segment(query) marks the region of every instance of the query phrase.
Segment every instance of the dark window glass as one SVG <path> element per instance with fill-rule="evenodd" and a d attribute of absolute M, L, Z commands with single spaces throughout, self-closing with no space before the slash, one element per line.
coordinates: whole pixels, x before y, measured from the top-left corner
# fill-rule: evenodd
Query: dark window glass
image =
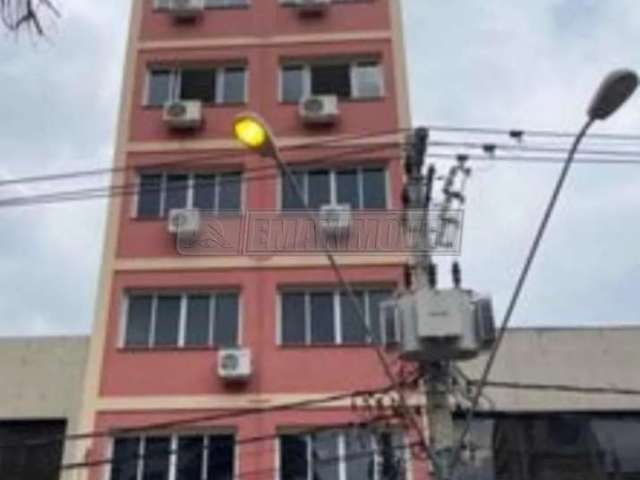
<path fill-rule="evenodd" d="M 308 476 L 308 468 L 307 439 L 304 435 L 282 435 L 280 438 L 280 465 L 281 471 L 280 480 L 307 480 Z"/>
<path fill-rule="evenodd" d="M 385 319 L 380 319 L 380 304 L 384 301 L 391 299 L 391 292 L 388 290 L 374 290 L 369 292 L 369 304 L 370 324 L 375 343 L 382 343 L 383 339 L 388 343 L 395 343 L 397 340 L 397 330 L 395 325 L 395 321 L 391 318 Z"/>
<path fill-rule="evenodd" d="M 129 297 L 125 341 L 125 346 L 148 346 L 151 326 L 152 297 L 148 295 L 136 295 Z"/>
<path fill-rule="evenodd" d="M 170 438 L 166 437 L 147 437 L 145 443 L 142 480 L 168 480 L 169 476 L 170 444 Z"/>
<path fill-rule="evenodd" d="M 162 183 L 162 175 L 156 174 L 144 174 L 140 176 L 140 188 L 138 198 L 138 217 L 157 217 L 161 215 L 160 209 L 161 207 Z"/>
<path fill-rule="evenodd" d="M 203 346 L 209 344 L 210 330 L 210 296 L 206 295 L 192 295 L 188 297 L 186 329 L 185 336 L 185 344 L 189 346 Z"/>
<path fill-rule="evenodd" d="M 337 200 L 338 204 L 350 204 L 354 208 L 360 208 L 360 199 L 358 181 L 358 175 L 357 170 L 353 169 L 354 170 L 344 170 L 336 172 Z"/>
<path fill-rule="evenodd" d="M 334 94 L 341 98 L 351 98 L 351 87 L 350 68 L 347 63 L 342 65 L 317 65 L 311 67 L 311 90 L 313 95 Z"/>
<path fill-rule="evenodd" d="M 222 101 L 225 103 L 241 103 L 245 102 L 245 76 L 246 78 L 245 68 L 227 68 L 224 72 L 224 82 L 223 97 Z"/>
<path fill-rule="evenodd" d="M 365 431 L 353 430 L 349 430 L 345 434 L 346 453 L 345 451 L 347 479 L 375 480 L 375 455 L 373 451 L 373 443 L 371 434 Z"/>
<path fill-rule="evenodd" d="M 200 100 L 205 103 L 215 103 L 216 81 L 216 73 L 214 69 L 208 68 L 201 69 L 185 69 L 181 70 L 180 98 L 184 100 Z"/>
<path fill-rule="evenodd" d="M 114 440 L 113 455 L 113 462 L 111 466 L 111 480 L 137 480 L 139 449 L 140 442 L 139 438 L 118 438 Z"/>
<path fill-rule="evenodd" d="M 282 339 L 282 344 L 304 344 L 306 340 L 305 335 L 306 328 L 305 323 L 305 293 L 286 293 L 282 295 L 282 313 L 281 317 Z"/>
<path fill-rule="evenodd" d="M 400 480 L 405 478 L 405 461 L 403 447 L 403 438 L 401 432 L 381 432 L 378 436 L 377 447 L 380 458 L 380 480 Z"/>
<path fill-rule="evenodd" d="M 311 342 L 319 344 L 335 343 L 334 303 L 333 298 L 333 293 L 311 293 L 310 298 L 311 308 L 310 312 L 311 316 Z"/>
<path fill-rule="evenodd" d="M 314 435 L 312 439 L 312 468 L 313 466 L 312 478 L 324 480 L 339 480 L 339 472 L 340 462 L 335 460 L 339 458 L 338 451 L 338 434 L 333 432 L 328 432 Z"/>
<path fill-rule="evenodd" d="M 207 479 L 214 480 L 233 480 L 234 476 L 235 452 L 235 441 L 233 435 L 215 435 L 209 437 Z"/>
<path fill-rule="evenodd" d="M 170 100 L 171 96 L 170 87 L 171 89 L 171 78 L 172 74 L 170 70 L 152 70 L 149 75 L 148 96 L 148 105 L 153 106 L 163 106 L 166 102 Z"/>
<path fill-rule="evenodd" d="M 210 174 L 196 174 L 194 181 L 193 204 L 194 208 L 202 210 L 214 210 L 215 206 L 216 188 L 216 175 Z"/>
<path fill-rule="evenodd" d="M 363 207 L 370 209 L 386 209 L 386 181 L 385 170 L 381 168 L 375 169 L 367 169 L 363 170 Z"/>
<path fill-rule="evenodd" d="M 203 459 L 204 437 L 200 436 L 186 436 L 178 438 L 178 451 L 176 473 L 176 480 L 201 480 L 203 471 Z"/>
<path fill-rule="evenodd" d="M 187 174 L 171 174 L 167 176 L 165 211 L 167 214 L 173 209 L 178 209 L 185 208 L 187 204 L 188 178 Z"/>
<path fill-rule="evenodd" d="M 179 326 L 181 298 L 178 296 L 159 296 L 157 300 L 157 308 L 155 326 L 155 340 L 154 345 L 159 346 L 175 346 L 178 342 L 178 332 Z"/>
<path fill-rule="evenodd" d="M 340 296 L 341 305 L 342 339 L 343 343 L 365 343 L 367 339 L 367 334 L 365 326 L 358 314 L 355 306 L 350 296 L 344 291 Z M 364 302 L 364 296 L 363 292 L 354 292 L 357 301 L 361 312 L 365 313 Z"/>
<path fill-rule="evenodd" d="M 218 209 L 221 211 L 229 211 L 236 212 L 240 210 L 241 204 L 241 174 L 236 173 L 221 174 L 219 190 L 219 202 Z"/>
<path fill-rule="evenodd" d="M 308 172 L 308 206 L 312 209 L 319 209 L 321 205 L 330 204 L 330 178 L 329 171 L 325 170 L 317 170 Z"/>
<path fill-rule="evenodd" d="M 215 305 L 214 344 L 220 346 L 236 346 L 238 339 L 238 324 L 239 320 L 238 301 L 238 294 L 234 293 L 216 295 Z"/>
<path fill-rule="evenodd" d="M 282 208 L 285 210 L 300 210 L 305 208 L 302 200 L 296 192 L 290 181 L 288 176 L 284 176 L 281 181 L 282 185 Z M 294 172 L 293 174 L 294 180 L 300 192 L 304 196 L 305 194 L 305 186 L 304 182 L 305 176 L 305 172 Z"/>
<path fill-rule="evenodd" d="M 297 102 L 302 98 L 304 91 L 304 75 L 302 67 L 284 67 L 282 70 L 282 102 Z"/>

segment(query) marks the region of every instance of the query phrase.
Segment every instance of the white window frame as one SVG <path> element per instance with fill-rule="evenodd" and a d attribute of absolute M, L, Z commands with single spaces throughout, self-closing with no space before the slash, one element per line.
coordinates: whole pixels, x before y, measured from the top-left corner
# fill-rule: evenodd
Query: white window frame
<path fill-rule="evenodd" d="M 143 106 L 150 108 L 161 108 L 160 106 L 152 105 L 149 97 L 151 90 L 151 80 L 154 71 L 164 70 L 169 71 L 170 78 L 169 83 L 169 97 L 166 102 L 181 101 L 180 94 L 182 78 L 182 71 L 186 69 L 210 69 L 214 71 L 215 83 L 214 102 L 207 103 L 203 102 L 203 106 L 216 106 L 241 105 L 249 103 L 249 69 L 247 64 L 239 62 L 237 63 L 211 64 L 191 64 L 187 63 L 177 66 L 170 66 L 159 64 L 151 64 L 147 66 L 144 92 L 143 97 Z M 239 102 L 226 102 L 223 97 L 224 95 L 224 84 L 227 70 L 232 70 L 234 69 L 244 69 L 244 98 Z"/>
<path fill-rule="evenodd" d="M 195 178 L 199 175 L 215 175 L 216 195 L 214 199 L 214 212 L 219 213 L 220 191 L 220 187 L 221 177 L 227 174 L 235 174 L 240 176 L 240 190 L 239 194 L 240 206 L 236 213 L 240 214 L 244 211 L 245 199 L 245 182 L 243 179 L 244 172 L 239 169 L 237 170 L 226 170 L 209 172 L 205 171 L 190 172 L 186 171 L 141 171 L 137 173 L 136 191 L 131 214 L 132 218 L 140 218 L 163 219 L 168 216 L 168 212 L 165 212 L 167 181 L 169 175 L 187 175 L 187 201 L 184 208 L 188 209 L 193 208 L 195 189 Z M 159 215 L 154 217 L 140 217 L 139 213 L 140 201 L 140 194 L 142 186 L 142 177 L 146 175 L 158 175 L 162 176 L 161 182 L 160 195 Z"/>
<path fill-rule="evenodd" d="M 337 205 L 337 173 L 346 170 L 357 170 L 358 193 L 359 205 L 353 210 L 365 210 L 364 205 L 364 194 L 363 171 L 376 168 L 382 168 L 384 171 L 385 195 L 385 204 L 384 209 L 389 209 L 391 200 L 390 185 L 390 179 L 388 165 L 379 163 L 373 163 L 371 164 L 359 164 L 351 166 L 347 165 L 333 166 L 306 166 L 303 168 L 296 168 L 294 163 L 291 166 L 293 174 L 303 173 L 304 175 L 301 192 L 305 197 L 305 203 L 308 202 L 308 173 L 315 170 L 323 169 L 329 171 L 329 194 L 330 204 Z M 283 193 L 284 182 L 289 180 L 280 175 L 278 177 L 278 210 L 283 211 L 284 198 Z"/>
<path fill-rule="evenodd" d="M 302 93 L 303 98 L 311 95 L 312 77 L 311 70 L 313 66 L 332 65 L 349 65 L 349 71 L 351 96 L 343 101 L 372 100 L 378 100 L 386 97 L 385 78 L 382 59 L 375 57 L 370 58 L 362 57 L 349 60 L 331 59 L 323 59 L 312 61 L 286 61 L 281 62 L 279 70 L 279 87 L 278 98 L 281 103 L 285 102 L 284 95 L 284 79 L 283 70 L 287 68 L 298 68 L 302 69 L 302 76 L 303 80 Z M 369 64 L 376 63 L 378 68 L 377 72 L 380 91 L 379 95 L 375 96 L 360 96 L 358 92 L 358 83 L 356 79 L 356 75 L 357 67 L 361 64 Z M 287 104 L 292 102 L 286 101 Z"/>
<path fill-rule="evenodd" d="M 237 335 L 236 344 L 240 347 L 243 341 L 243 332 L 242 327 L 243 319 L 242 296 L 239 289 L 219 289 L 221 290 L 209 291 L 196 290 L 190 291 L 175 291 L 169 290 L 155 291 L 136 290 L 126 291 L 124 295 L 120 324 L 119 345 L 120 349 L 137 349 L 152 350 L 175 349 L 216 349 L 223 348 L 218 345 L 214 344 L 216 323 L 215 308 L 218 296 L 226 294 L 236 294 L 238 302 Z M 176 345 L 156 347 L 155 338 L 158 296 L 180 296 L 180 309 L 178 325 L 178 337 Z M 188 297 L 194 295 L 206 295 L 210 298 L 209 321 L 209 336 L 207 345 L 186 345 L 186 337 L 188 302 Z M 150 327 L 146 346 L 127 346 L 126 341 L 126 335 L 128 324 L 130 297 L 137 296 L 152 296 Z"/>
<path fill-rule="evenodd" d="M 178 446 L 179 438 L 189 436 L 203 436 L 203 457 L 202 464 L 201 479 L 209 480 L 206 475 L 208 464 L 209 437 L 221 435 L 233 435 L 234 439 L 234 456 L 233 460 L 235 476 L 239 470 L 239 448 L 236 430 L 229 428 L 222 428 L 214 431 L 204 431 L 200 430 L 173 432 L 158 432 L 157 435 L 169 438 L 170 443 L 169 464 L 169 473 L 168 480 L 175 480 L 177 473 Z M 142 480 L 144 460 L 146 448 L 146 441 L 148 437 L 157 436 L 153 433 L 139 435 L 126 435 L 118 438 L 134 438 L 139 439 L 138 450 L 139 457 L 136 461 L 136 480 Z M 110 459 L 112 459 L 115 447 L 116 438 L 112 438 L 107 447 Z M 112 471 L 111 463 L 106 468 L 102 477 L 105 480 L 110 480 Z"/>
<path fill-rule="evenodd" d="M 306 446 L 307 466 L 307 480 L 313 480 L 313 456 L 311 439 L 312 435 L 299 428 L 286 428 L 284 429 L 278 429 L 278 437 L 275 441 L 276 463 L 276 467 L 275 480 L 281 480 L 280 473 L 283 467 L 280 462 L 282 450 L 282 435 L 300 435 L 304 437 Z M 339 480 L 357 480 L 355 479 L 347 478 L 347 464 L 346 459 L 347 451 L 346 442 L 347 432 L 343 430 L 337 430 L 337 441 L 338 470 Z M 386 432 L 393 434 L 397 432 L 402 435 L 402 442 L 404 449 L 401 454 L 404 458 L 406 468 L 404 479 L 409 480 L 413 479 L 412 470 L 412 462 L 410 452 L 409 452 L 406 432 L 401 429 L 396 428 L 386 429 Z M 370 437 L 371 443 L 367 450 L 373 450 L 374 462 L 376 467 L 374 473 L 374 480 L 380 480 L 380 470 L 379 466 L 381 461 L 380 450 L 376 437 L 373 435 Z"/>
<path fill-rule="evenodd" d="M 320 346 L 339 347 L 368 346 L 374 344 L 370 338 L 361 343 L 344 343 L 343 336 L 342 320 L 341 295 L 347 291 L 338 288 L 324 287 L 307 288 L 285 287 L 278 290 L 276 305 L 276 324 L 277 328 L 276 341 L 278 346 L 295 348 L 299 347 Z M 311 337 L 311 296 L 315 293 L 332 293 L 333 299 L 334 325 L 334 343 L 314 344 Z M 304 343 L 285 343 L 283 337 L 283 294 L 304 294 L 305 308 L 304 314 L 305 330 L 305 336 Z M 370 291 L 389 290 L 393 296 L 395 289 L 392 285 L 354 286 L 355 291 L 361 292 L 365 295 L 364 308 L 364 313 L 367 330 L 366 337 L 371 330 Z M 381 346 L 387 346 L 386 327 L 381 317 L 380 322 L 380 336 Z M 395 332 L 399 332 L 397 324 Z"/>

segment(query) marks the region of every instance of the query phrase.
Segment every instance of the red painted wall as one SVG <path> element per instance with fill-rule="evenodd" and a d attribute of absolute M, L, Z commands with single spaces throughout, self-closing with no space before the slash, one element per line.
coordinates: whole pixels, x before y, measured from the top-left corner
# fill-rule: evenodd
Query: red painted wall
<path fill-rule="evenodd" d="M 336 276 L 330 268 L 290 269 L 272 270 L 248 269 L 232 269 L 220 271 L 123 273 L 116 276 L 112 293 L 101 387 L 101 393 L 107 396 L 130 395 L 175 395 L 229 393 L 306 393 L 380 387 L 388 383 L 377 360 L 373 349 L 365 346 L 285 347 L 276 345 L 277 325 L 277 295 L 279 288 L 289 286 L 337 286 Z M 241 345 L 251 348 L 256 372 L 249 383 L 240 388 L 227 386 L 216 375 L 216 348 L 145 350 L 120 348 L 122 303 L 125 292 L 130 289 L 193 289 L 212 290 L 231 287 L 240 291 L 240 317 Z M 402 268 L 398 266 L 350 267 L 342 269 L 348 281 L 363 285 L 394 287 L 402 280 Z M 158 372 L 173 372 L 170 376 Z M 394 352 L 389 352 L 392 361 Z"/>

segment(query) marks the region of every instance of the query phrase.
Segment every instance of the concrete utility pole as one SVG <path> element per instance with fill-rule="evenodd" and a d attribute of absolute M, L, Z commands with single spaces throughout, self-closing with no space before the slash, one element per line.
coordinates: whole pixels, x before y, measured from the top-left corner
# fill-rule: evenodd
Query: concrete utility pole
<path fill-rule="evenodd" d="M 407 179 L 404 195 L 407 217 L 406 226 L 408 234 L 412 236 L 414 253 L 413 291 L 436 288 L 437 276 L 436 265 L 432 263 L 429 223 L 429 213 L 436 168 L 430 164 L 425 178 L 423 169 L 428 137 L 428 129 L 419 126 L 407 139 L 410 146 L 405 161 L 405 171 Z M 426 406 L 428 425 L 426 435 L 435 453 L 437 463 L 434 467 L 439 480 L 450 479 L 449 469 L 454 441 L 454 428 L 448 398 L 450 379 L 450 363 L 446 361 L 423 361 L 419 364 L 425 376 Z"/>

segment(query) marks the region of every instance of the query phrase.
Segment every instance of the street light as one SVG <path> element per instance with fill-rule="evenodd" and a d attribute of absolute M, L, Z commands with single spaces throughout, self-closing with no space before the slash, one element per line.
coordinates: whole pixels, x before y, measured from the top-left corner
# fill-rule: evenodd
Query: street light
<path fill-rule="evenodd" d="M 251 112 L 240 113 L 235 119 L 233 126 L 234 132 L 234 136 L 249 149 L 265 157 L 269 157 L 274 159 L 280 163 L 279 152 L 276 145 L 274 137 L 267 123 L 258 114 Z"/>
<path fill-rule="evenodd" d="M 603 79 L 590 104 L 587 111 L 587 119 L 574 140 L 563 166 L 529 252 L 504 315 L 503 321 L 471 402 L 460 437 L 453 450 L 450 466 L 446 475 L 446 479 L 454 474 L 460 459 L 461 450 L 465 439 L 469 432 L 474 413 L 477 408 L 495 361 L 497 353 L 506 333 L 514 310 L 548 224 L 580 143 L 596 120 L 605 120 L 616 111 L 631 97 L 638 85 L 638 77 L 635 72 L 627 69 L 620 69 L 613 71 Z"/>

